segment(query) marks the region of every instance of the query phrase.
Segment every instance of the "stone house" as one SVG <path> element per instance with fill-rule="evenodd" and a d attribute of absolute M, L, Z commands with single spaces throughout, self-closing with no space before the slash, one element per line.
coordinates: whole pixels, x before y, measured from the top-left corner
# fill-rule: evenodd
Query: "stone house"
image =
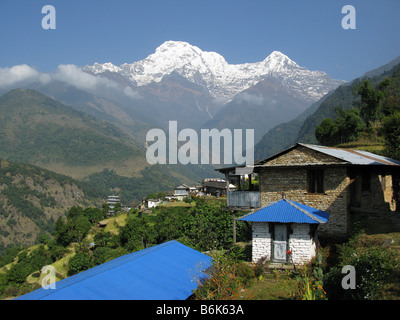
<path fill-rule="evenodd" d="M 173 198 L 178 200 L 181 201 L 185 198 L 188 197 L 189 193 L 189 189 L 190 189 L 188 185 L 184 184 L 183 184 L 174 188 L 174 193 Z"/>
<path fill-rule="evenodd" d="M 299 143 L 254 165 L 253 172 L 249 177 L 250 182 L 254 174 L 258 174 L 259 184 L 259 191 L 239 191 L 229 192 L 227 196 L 227 205 L 233 210 L 246 208 L 252 210 L 264 207 L 282 198 L 283 192 L 287 199 L 330 213 L 329 221 L 319 227 L 318 232 L 323 235 L 347 237 L 350 231 L 352 213 L 359 211 L 370 213 L 383 213 L 393 211 L 400 211 L 399 195 L 400 169 L 400 162 L 368 152 L 343 148 L 337 148 Z M 227 180 L 239 178 L 234 176 L 236 171 L 235 167 L 216 169 L 225 175 Z"/>
<path fill-rule="evenodd" d="M 252 261 L 257 262 L 263 259 L 273 262 L 282 263 L 291 262 L 295 264 L 302 264 L 310 262 L 316 254 L 318 241 L 317 234 L 317 229 L 320 224 L 324 224 L 328 221 L 329 213 L 286 199 L 283 199 L 272 203 L 263 208 L 242 217 L 237 220 L 252 222 Z"/>
<path fill-rule="evenodd" d="M 217 197 L 226 195 L 227 191 L 232 191 L 236 189 L 236 187 L 235 186 L 231 184 L 227 185 L 226 181 L 222 179 L 216 179 L 209 178 L 204 180 L 202 184 L 202 189 L 205 194 L 209 194 Z"/>

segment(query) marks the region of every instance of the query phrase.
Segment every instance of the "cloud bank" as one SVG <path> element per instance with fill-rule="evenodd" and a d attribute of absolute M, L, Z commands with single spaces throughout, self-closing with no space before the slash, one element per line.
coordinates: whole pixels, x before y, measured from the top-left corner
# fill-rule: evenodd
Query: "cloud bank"
<path fill-rule="evenodd" d="M 81 68 L 71 64 L 63 65 L 58 66 L 55 72 L 51 73 L 41 73 L 26 64 L 21 65 L 17 65 L 10 68 L 0 68 L 0 89 L 11 89 L 21 85 L 23 85 L 38 81 L 43 84 L 46 84 L 52 81 L 60 81 L 85 91 L 100 91 L 108 89 L 114 90 L 118 93 L 122 94 L 131 99 L 135 100 L 141 98 L 138 92 L 129 87 L 121 88 L 115 81 L 99 76 L 95 76 L 84 72 Z"/>

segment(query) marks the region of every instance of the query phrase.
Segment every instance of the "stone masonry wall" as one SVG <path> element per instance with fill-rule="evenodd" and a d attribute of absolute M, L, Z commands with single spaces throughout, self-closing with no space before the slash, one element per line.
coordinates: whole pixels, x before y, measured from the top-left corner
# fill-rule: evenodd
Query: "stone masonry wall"
<path fill-rule="evenodd" d="M 293 150 L 267 163 L 261 170 L 259 174 L 259 180 L 261 199 L 261 207 L 265 206 L 272 202 L 282 199 L 282 192 L 284 192 L 286 198 L 330 213 L 328 223 L 319 225 L 319 230 L 320 234 L 345 236 L 348 231 L 348 209 L 350 201 L 350 197 L 349 186 L 350 180 L 347 175 L 347 171 L 346 167 L 334 166 L 324 166 L 324 193 L 308 193 L 307 188 L 307 164 L 312 168 L 319 164 L 334 164 L 336 160 L 328 156 L 306 148 L 301 147 Z"/>
<path fill-rule="evenodd" d="M 307 170 L 304 168 L 266 168 L 260 172 L 260 183 L 261 207 L 265 206 L 272 202 L 282 199 L 282 192 L 284 192 L 286 198 L 330 213 L 328 222 L 319 226 L 320 233 L 332 235 L 334 234 L 344 236 L 348 231 L 348 209 L 350 198 L 349 190 L 348 186 L 350 181 L 346 173 L 346 168 L 342 167 L 334 167 L 325 169 L 324 174 L 324 194 L 307 193 Z"/>
<path fill-rule="evenodd" d="M 381 212 L 396 211 L 396 202 L 393 197 L 393 192 L 392 175 L 385 175 L 371 174 L 370 180 L 371 180 L 371 191 L 362 191 L 362 177 L 358 176 L 355 182 L 355 200 L 353 204 L 356 207 L 370 211 L 383 211 Z"/>

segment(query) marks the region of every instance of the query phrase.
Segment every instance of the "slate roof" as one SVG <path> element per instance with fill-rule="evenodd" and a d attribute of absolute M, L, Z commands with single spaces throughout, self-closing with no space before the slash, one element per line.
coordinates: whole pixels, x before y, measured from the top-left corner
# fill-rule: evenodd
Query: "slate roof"
<path fill-rule="evenodd" d="M 252 213 L 246 215 L 238 219 L 242 221 L 259 222 L 269 222 L 292 223 L 302 223 L 315 224 L 326 223 L 329 217 L 329 213 L 318 209 L 313 208 L 297 202 L 286 199 L 283 199 L 272 203 Z"/>

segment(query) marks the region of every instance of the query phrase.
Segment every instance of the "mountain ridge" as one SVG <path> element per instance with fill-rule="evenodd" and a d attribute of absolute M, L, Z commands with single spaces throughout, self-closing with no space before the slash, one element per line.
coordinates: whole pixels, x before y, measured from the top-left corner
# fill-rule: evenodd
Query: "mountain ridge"
<path fill-rule="evenodd" d="M 298 85 L 298 77 L 319 78 L 313 85 L 308 84 L 307 91 L 315 99 L 322 96 L 334 87 L 346 81 L 332 79 L 323 71 L 312 71 L 300 66 L 284 54 L 278 51 L 274 51 L 262 61 L 253 63 L 229 64 L 222 55 L 215 52 L 207 52 L 186 42 L 180 41 L 166 41 L 156 49 L 154 53 L 142 60 L 131 63 L 126 63 L 116 66 L 110 62 L 104 64 L 96 63 L 92 66 L 86 65 L 83 70 L 96 75 L 102 75 L 107 71 L 121 75 L 135 86 L 139 87 L 154 82 L 160 82 L 162 77 L 175 71 L 191 81 L 205 86 L 215 98 L 223 98 L 229 100 L 242 91 L 256 84 L 267 77 L 280 77 L 287 80 L 289 73 L 296 74 L 296 79 L 291 85 Z M 319 85 L 324 81 L 327 89 Z"/>

